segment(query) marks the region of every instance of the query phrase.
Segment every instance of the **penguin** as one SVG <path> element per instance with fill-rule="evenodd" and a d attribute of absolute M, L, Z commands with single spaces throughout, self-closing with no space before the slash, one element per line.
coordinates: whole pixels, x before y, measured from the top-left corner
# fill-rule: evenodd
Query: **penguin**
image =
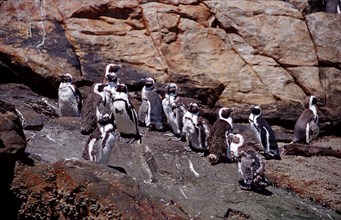
<path fill-rule="evenodd" d="M 238 160 L 238 155 L 239 157 L 238 151 L 242 148 L 244 147 L 244 139 L 242 135 L 240 134 L 235 134 L 227 132 L 225 133 L 227 148 L 227 153 L 226 151 L 228 161 L 229 161 L 233 162 Z"/>
<path fill-rule="evenodd" d="M 208 158 L 210 163 L 213 165 L 226 158 L 226 133 L 232 133 L 233 131 L 233 127 L 231 113 L 232 113 L 234 109 L 225 107 L 224 107 L 220 109 L 218 114 L 218 118 L 215 123 L 211 127 L 208 139 L 208 143 L 209 153 Z"/>
<path fill-rule="evenodd" d="M 109 64 L 106 66 L 105 75 L 105 80 L 104 80 L 106 85 L 104 88 L 105 100 L 106 106 L 110 111 L 112 115 L 114 110 L 113 107 L 113 101 L 115 96 L 117 84 L 118 85 L 120 84 L 118 79 L 117 74 L 118 71 L 121 67 L 121 65 L 115 64 Z"/>
<path fill-rule="evenodd" d="M 174 135 L 181 138 L 183 136 L 182 132 L 183 124 L 183 117 L 185 113 L 183 106 L 177 93 L 177 85 L 174 83 L 168 83 L 165 88 L 166 89 L 166 93 L 164 98 L 162 101 L 163 110 L 165 114 L 168 124 L 172 131 Z"/>
<path fill-rule="evenodd" d="M 115 143 L 119 138 L 119 136 L 116 131 L 113 125 L 109 114 L 106 108 L 103 103 L 96 107 L 96 113 L 98 120 L 98 127 L 92 132 L 83 148 L 82 159 L 88 160 L 103 164 L 107 164 L 112 152 L 113 147 Z"/>
<path fill-rule="evenodd" d="M 144 86 L 141 92 L 142 101 L 141 105 L 139 109 L 139 119 L 140 123 L 145 125 L 145 126 L 149 127 L 150 130 L 164 130 L 163 120 L 164 118 L 164 114 L 162 104 L 162 102 L 158 94 L 154 89 L 155 81 L 151 78 L 146 78 L 145 81 Z"/>
<path fill-rule="evenodd" d="M 71 74 L 67 73 L 66 73 L 61 76 L 61 82 L 58 89 L 58 104 L 60 116 L 64 116 L 79 117 L 81 113 L 82 105 L 82 97 L 80 92 L 74 84 L 72 84 L 72 78 Z"/>
<path fill-rule="evenodd" d="M 81 116 L 81 133 L 85 135 L 89 135 L 90 134 L 97 128 L 97 124 L 98 120 L 96 114 L 96 110 L 97 108 L 100 104 L 106 106 L 106 101 L 104 89 L 107 85 L 102 83 L 94 83 L 92 87 L 92 92 L 90 92 L 84 102 L 84 106 L 83 109 Z"/>
<path fill-rule="evenodd" d="M 272 129 L 268 123 L 263 117 L 261 109 L 259 106 L 255 106 L 251 108 L 250 107 L 251 112 L 249 116 L 249 121 L 251 130 L 253 131 L 257 139 L 264 149 L 264 155 L 266 160 L 270 159 L 270 153 L 274 155 L 274 159 L 280 160 L 281 158 L 277 142 L 277 140 L 274 133 Z"/>
<path fill-rule="evenodd" d="M 227 151 L 228 158 L 233 162 L 236 162 L 238 171 L 241 176 L 242 180 L 242 185 L 247 189 L 255 188 L 256 189 L 263 189 L 268 186 L 268 182 L 264 175 L 265 171 L 265 167 L 264 163 L 261 159 L 256 151 L 252 147 L 244 145 L 244 137 L 240 134 L 235 134 L 226 132 L 226 141 L 228 146 Z"/>
<path fill-rule="evenodd" d="M 252 190 L 261 190 L 265 189 L 268 185 L 268 181 L 265 177 L 265 167 L 264 163 L 258 154 L 254 149 L 250 147 L 245 150 L 239 152 L 238 155 L 238 163 L 237 161 L 238 172 L 240 173 L 242 180 L 242 184 L 245 188 L 243 189 Z"/>
<path fill-rule="evenodd" d="M 209 127 L 203 118 L 199 117 L 199 107 L 197 103 L 190 103 L 188 110 L 189 111 L 186 111 L 183 117 L 183 133 L 186 140 L 189 145 L 190 148 L 195 151 L 206 152 L 207 150 L 207 141 L 209 134 Z"/>
<path fill-rule="evenodd" d="M 137 140 L 140 144 L 143 136 L 139 133 L 137 117 L 137 114 L 132 104 L 129 99 L 127 86 L 124 84 L 119 84 L 116 88 L 116 92 L 115 97 L 113 101 L 113 113 L 115 121 L 116 126 L 122 138 L 133 138 L 133 141 Z"/>
<path fill-rule="evenodd" d="M 317 113 L 316 102 L 317 104 L 317 99 L 315 96 L 311 96 L 307 98 L 306 103 L 306 108 L 301 114 L 297 120 L 294 127 L 294 134 L 292 139 L 292 143 L 297 143 L 302 142 L 306 144 L 310 144 L 312 140 L 317 138 L 319 133 L 319 129 L 318 122 L 319 118 Z"/>

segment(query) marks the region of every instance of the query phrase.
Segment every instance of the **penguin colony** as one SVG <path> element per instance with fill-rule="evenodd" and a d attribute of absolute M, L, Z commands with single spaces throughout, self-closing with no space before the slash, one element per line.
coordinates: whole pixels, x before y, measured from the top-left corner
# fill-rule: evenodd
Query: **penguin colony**
<path fill-rule="evenodd" d="M 142 102 L 137 112 L 131 102 L 127 86 L 119 81 L 117 73 L 123 66 L 116 64 L 108 64 L 105 69 L 104 79 L 102 83 L 96 83 L 92 86 L 92 90 L 84 101 L 80 92 L 72 82 L 72 76 L 66 73 L 61 76 L 61 81 L 58 91 L 59 116 L 81 117 L 81 133 L 89 137 L 83 148 L 82 159 L 89 160 L 104 164 L 108 162 L 114 146 L 116 142 L 124 139 L 129 143 L 142 143 L 142 135 L 139 131 L 140 127 L 146 127 L 150 130 L 162 131 L 170 130 L 177 141 L 186 141 L 190 150 L 203 153 L 212 165 L 222 162 L 235 163 L 241 178 L 241 183 L 245 189 L 263 189 L 269 184 L 265 177 L 265 165 L 258 151 L 246 144 L 242 135 L 233 132 L 232 108 L 223 107 L 219 109 L 216 120 L 211 127 L 200 114 L 200 106 L 196 103 L 190 103 L 187 107 L 182 101 L 178 94 L 178 86 L 174 83 L 168 83 L 165 87 L 165 93 L 162 99 L 155 89 L 155 81 L 151 78 L 142 79 L 143 87 L 141 91 Z M 275 134 L 269 124 L 265 119 L 260 106 L 252 106 L 248 120 L 257 141 L 264 151 L 265 160 L 274 159 L 281 160 L 281 158 Z M 319 131 L 317 109 L 317 97 L 311 96 L 306 99 L 306 108 L 299 117 L 295 125 L 292 143 L 302 143 L 309 144 L 318 137 Z"/>

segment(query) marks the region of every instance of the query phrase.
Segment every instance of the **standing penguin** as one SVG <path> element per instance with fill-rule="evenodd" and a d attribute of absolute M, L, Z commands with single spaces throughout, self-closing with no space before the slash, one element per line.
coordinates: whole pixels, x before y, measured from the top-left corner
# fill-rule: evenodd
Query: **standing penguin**
<path fill-rule="evenodd" d="M 108 161 L 112 152 L 113 147 L 115 143 L 119 138 L 119 136 L 116 132 L 109 115 L 107 110 L 103 104 L 96 107 L 96 112 L 98 120 L 98 127 L 93 131 L 88 140 L 83 148 L 82 159 L 89 160 L 104 164 L 107 164 Z"/>
<path fill-rule="evenodd" d="M 207 151 L 207 141 L 209 134 L 209 128 L 207 124 L 203 119 L 198 116 L 199 114 L 199 106 L 195 103 L 190 103 L 188 110 L 189 111 L 186 111 L 183 117 L 183 133 L 188 143 L 190 148 L 196 151 L 203 151 L 203 152 Z"/>
<path fill-rule="evenodd" d="M 141 93 L 142 101 L 141 105 L 139 109 L 139 121 L 146 126 L 151 130 L 163 130 L 164 128 L 163 122 L 164 114 L 161 100 L 158 94 L 154 89 L 155 81 L 151 78 L 146 78 L 145 83 Z"/>
<path fill-rule="evenodd" d="M 295 124 L 294 131 L 294 135 L 292 141 L 292 143 L 296 143 L 301 142 L 308 144 L 310 144 L 312 140 L 317 138 L 319 133 L 318 120 L 317 109 L 316 107 L 317 99 L 315 96 L 311 96 L 307 98 L 306 103 L 306 109 L 302 112 L 300 116 L 297 120 Z"/>
<path fill-rule="evenodd" d="M 279 160 L 281 159 L 276 138 L 274 133 L 272 129 L 268 123 L 263 117 L 261 109 L 259 106 L 255 106 L 250 109 L 251 113 L 249 117 L 250 126 L 254 133 L 257 139 L 263 147 L 264 149 L 264 155 L 267 160 L 270 159 L 270 153 L 273 154 L 275 159 Z"/>
<path fill-rule="evenodd" d="M 260 158 L 257 152 L 251 147 L 244 145 L 244 139 L 242 135 L 238 134 L 226 133 L 226 141 L 228 146 L 227 153 L 229 159 L 236 162 L 238 170 L 242 178 L 242 184 L 248 189 L 254 188 L 259 189 L 264 189 L 268 185 L 268 181 L 266 180 L 264 175 L 265 169 L 264 163 Z"/>
<path fill-rule="evenodd" d="M 162 101 L 163 110 L 167 119 L 167 121 L 172 131 L 175 136 L 180 137 L 182 136 L 183 120 L 182 121 L 184 114 L 185 110 L 180 102 L 179 97 L 177 93 L 177 85 L 174 83 L 168 83 L 165 88 L 166 88 L 166 93 L 164 98 Z"/>
<path fill-rule="evenodd" d="M 113 113 L 115 121 L 115 123 L 120 134 L 122 138 L 133 138 L 133 141 L 137 139 L 140 144 L 141 142 L 142 137 L 139 132 L 138 127 L 137 114 L 134 108 L 129 99 L 127 86 L 124 84 L 119 84 L 116 88 L 116 92 L 115 97 L 113 101 Z"/>
<path fill-rule="evenodd" d="M 58 103 L 60 116 L 70 116 L 74 117 L 76 116 L 80 116 L 81 111 L 82 107 L 82 99 L 80 91 L 78 90 L 76 86 L 72 84 L 72 76 L 68 73 L 66 73 L 61 76 L 61 82 L 58 89 Z"/>
<path fill-rule="evenodd" d="M 116 86 L 119 85 L 119 81 L 117 75 L 118 70 L 121 68 L 121 65 L 115 64 L 109 64 L 106 66 L 105 75 L 106 86 L 104 88 L 105 97 L 106 101 L 106 106 L 111 112 L 112 113 L 113 111 L 112 102 L 114 98 L 116 91 Z"/>
<path fill-rule="evenodd" d="M 268 186 L 268 182 L 265 177 L 265 166 L 263 162 L 256 151 L 252 148 L 247 148 L 247 149 L 239 152 L 237 167 L 243 181 L 243 185 L 249 190 L 250 189 L 254 189 L 259 190 L 264 189 Z"/>
<path fill-rule="evenodd" d="M 209 161 L 211 164 L 215 164 L 219 162 L 221 160 L 226 158 L 226 133 L 232 133 L 233 131 L 232 119 L 231 114 L 233 111 L 233 109 L 225 107 L 224 107 L 219 110 L 218 117 L 217 121 L 214 123 L 210 130 L 210 132 L 208 140 L 209 155 L 208 156 Z"/>
<path fill-rule="evenodd" d="M 96 110 L 99 105 L 106 105 L 106 100 L 105 95 L 104 88 L 106 84 L 99 83 L 95 83 L 92 87 L 92 92 L 90 92 L 84 102 L 84 105 L 83 110 L 81 116 L 81 133 L 87 135 L 92 133 L 97 127 L 97 125 L 98 119 L 96 115 Z"/>

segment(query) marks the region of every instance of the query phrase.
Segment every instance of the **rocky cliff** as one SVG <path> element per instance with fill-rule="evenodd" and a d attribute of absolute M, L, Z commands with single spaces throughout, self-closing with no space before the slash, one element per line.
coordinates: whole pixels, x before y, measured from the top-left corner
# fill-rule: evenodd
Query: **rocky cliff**
<path fill-rule="evenodd" d="M 155 77 L 160 91 L 165 83 L 171 81 L 179 84 L 181 96 L 196 99 L 203 108 L 202 115 L 211 122 L 215 120 L 217 108 L 221 106 L 237 106 L 233 116 L 237 130 L 248 136 L 246 124 L 250 105 L 260 104 L 279 141 L 289 142 L 295 121 L 303 109 L 302 102 L 307 95 L 316 95 L 319 99 L 319 108 L 321 135 L 341 135 L 341 15 L 321 12 L 314 13 L 308 0 L 273 1 L 267 0 L 234 1 L 192 0 L 101 0 L 68 1 L 56 0 L 24 1 L 0 0 L 0 156 L 1 200 L 0 212 L 9 211 L 13 218 L 102 218 L 123 219 L 131 217 L 178 219 L 207 219 L 211 218 L 232 219 L 265 219 L 340 218 L 340 160 L 328 157 L 317 157 L 311 160 L 300 157 L 283 156 L 282 162 L 268 162 L 269 172 L 276 180 L 279 185 L 297 191 L 304 191 L 304 197 L 336 211 L 332 211 L 297 197 L 273 184 L 265 195 L 241 191 L 238 182 L 238 174 L 234 164 L 219 164 L 212 167 L 206 159 L 193 152 L 186 152 L 184 142 L 175 142 L 157 132 L 143 132 L 144 140 L 142 145 L 120 142 L 115 145 L 108 167 L 67 158 L 79 158 L 87 136 L 81 135 L 79 130 L 80 118 L 58 117 L 55 112 L 59 76 L 66 72 L 71 74 L 85 97 L 93 83 L 102 81 L 107 63 L 120 63 L 123 67 L 118 74 L 121 81 L 127 84 L 134 102 L 139 104 L 140 78 L 147 76 Z M 337 140 L 332 146 L 338 149 L 341 143 Z M 324 164 L 324 169 L 316 165 Z"/>
<path fill-rule="evenodd" d="M 302 102 L 307 95 L 319 96 L 321 109 L 330 116 L 340 116 L 341 72 L 341 37 L 339 32 L 341 24 L 341 17 L 337 14 L 323 12 L 307 14 L 308 0 L 272 1 L 265 0 L 253 1 L 227 1 L 181 0 L 145 1 L 141 0 L 121 1 L 70 1 L 48 0 L 20 2 L 19 1 L 1 1 L 0 57 L 2 74 L 2 81 L 18 81 L 22 82 L 41 94 L 56 98 L 59 74 L 70 72 L 81 87 L 103 79 L 105 66 L 109 63 L 121 63 L 127 68 L 122 73 L 126 82 L 136 81 L 140 75 L 152 75 L 160 83 L 171 81 L 178 83 L 186 96 L 194 96 L 211 105 L 229 105 L 233 103 L 259 104 L 272 104 L 278 101 L 285 102 Z"/>

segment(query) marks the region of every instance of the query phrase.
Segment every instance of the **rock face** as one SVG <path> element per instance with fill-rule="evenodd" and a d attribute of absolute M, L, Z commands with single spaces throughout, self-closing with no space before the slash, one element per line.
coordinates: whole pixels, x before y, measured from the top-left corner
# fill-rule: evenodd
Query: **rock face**
<path fill-rule="evenodd" d="M 24 166 L 18 166 L 16 171 L 22 174 L 14 179 L 12 189 L 22 204 L 18 212 L 18 218 L 27 219 L 40 219 L 44 218 L 71 219 L 93 218 L 100 219 L 124 219 L 128 217 L 136 219 L 182 219 L 186 218 L 186 214 L 173 204 L 165 204 L 153 198 L 139 189 L 138 183 L 126 175 L 107 167 L 98 165 L 87 161 L 82 162 L 75 160 L 66 161 L 62 160 L 51 167 L 47 167 L 39 161 L 34 161 L 34 167 Z M 33 184 L 36 187 L 26 187 Z"/>
<path fill-rule="evenodd" d="M 26 147 L 26 140 L 19 116 L 12 104 L 4 102 L 0 100 L 0 169 L 1 181 L 0 188 L 3 190 L 4 187 L 8 187 L 10 182 L 13 177 L 13 171 L 15 162 L 23 155 Z"/>
<path fill-rule="evenodd" d="M 0 211 L 6 213 L 12 213 L 15 208 L 13 204 L 14 199 L 10 191 L 10 185 L 14 177 L 15 162 L 24 155 L 24 153 L 26 146 L 26 140 L 23 129 L 21 124 L 20 117 L 16 111 L 15 107 L 11 104 L 0 100 L 0 194 L 2 195 L 0 199 L 1 206 Z M 12 217 L 14 216 L 8 215 L 6 217 Z"/>
<path fill-rule="evenodd" d="M 46 0 L 38 2 L 32 0 L 27 2 L 3 1 L 0 8 L 2 29 L 0 33 L 0 60 L 8 80 L 19 80 L 45 96 L 56 98 L 57 80 L 59 75 L 65 72 L 71 73 L 79 85 L 83 86 L 103 80 L 104 68 L 108 63 L 118 62 L 134 70 L 137 74 L 130 74 L 124 79 L 136 81 L 139 74 L 146 74 L 154 77 L 160 82 L 173 81 L 181 85 L 187 96 L 194 96 L 208 104 L 229 105 L 235 103 L 258 104 L 271 104 L 277 101 L 287 102 L 302 102 L 307 95 L 313 94 L 323 99 L 321 105 L 335 116 L 341 112 L 334 106 L 339 106 L 340 99 L 336 100 L 333 94 L 341 92 L 339 85 L 328 83 L 331 77 L 325 78 L 324 72 L 332 73 L 332 78 L 340 81 L 341 47 L 341 37 L 339 33 L 341 18 L 336 14 L 323 12 L 307 14 L 308 2 L 304 0 L 282 1 L 198 1 L 111 1 L 54 1 Z"/>

